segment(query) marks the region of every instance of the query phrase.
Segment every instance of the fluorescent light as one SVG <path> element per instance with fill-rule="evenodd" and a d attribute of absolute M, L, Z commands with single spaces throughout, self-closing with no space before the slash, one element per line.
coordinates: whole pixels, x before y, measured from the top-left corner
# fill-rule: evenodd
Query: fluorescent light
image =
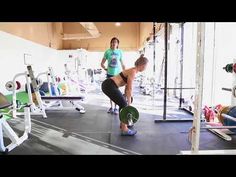
<path fill-rule="evenodd" d="M 114 24 L 117 26 L 120 26 L 122 24 L 118 22 Z"/>

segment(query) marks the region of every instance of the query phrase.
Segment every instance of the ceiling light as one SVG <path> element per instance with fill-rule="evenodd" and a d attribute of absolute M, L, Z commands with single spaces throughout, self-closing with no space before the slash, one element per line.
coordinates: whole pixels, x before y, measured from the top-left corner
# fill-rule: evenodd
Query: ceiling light
<path fill-rule="evenodd" d="M 122 24 L 118 22 L 114 24 L 117 26 L 120 26 Z"/>

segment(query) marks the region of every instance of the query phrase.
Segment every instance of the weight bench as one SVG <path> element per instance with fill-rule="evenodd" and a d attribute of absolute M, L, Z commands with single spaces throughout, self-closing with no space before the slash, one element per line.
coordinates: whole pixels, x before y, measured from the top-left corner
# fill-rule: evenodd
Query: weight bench
<path fill-rule="evenodd" d="M 41 96 L 41 99 L 44 100 L 83 100 L 86 98 L 83 96 Z"/>
<path fill-rule="evenodd" d="M 83 96 L 41 96 L 41 99 L 45 101 L 68 101 L 73 105 L 72 109 L 73 108 L 75 107 L 76 110 L 83 114 L 85 113 L 85 111 L 84 107 L 79 104 L 74 102 L 75 101 L 83 100 L 86 98 Z M 65 107 L 60 104 L 59 104 L 60 106 L 59 107 L 55 106 L 57 107 L 52 106 L 53 104 L 52 105 L 48 104 L 45 103 L 45 108 L 48 110 L 70 110 L 71 108 L 72 107 Z"/>
<path fill-rule="evenodd" d="M 6 153 L 10 151 L 21 144 L 27 139 L 28 139 L 28 135 L 31 131 L 31 121 L 29 111 L 29 105 L 26 105 L 24 108 L 24 132 L 22 136 L 20 137 L 18 136 L 10 126 L 4 117 L 4 116 L 8 116 L 10 115 L 9 113 L 13 110 L 11 110 L 7 113 L 1 113 L 0 111 L 0 151 Z M 10 108 L 12 105 L 2 93 L 0 93 L 0 109 Z M 11 141 L 11 143 L 9 145 L 5 146 L 4 143 L 4 139 L 3 134 L 5 134 Z"/>

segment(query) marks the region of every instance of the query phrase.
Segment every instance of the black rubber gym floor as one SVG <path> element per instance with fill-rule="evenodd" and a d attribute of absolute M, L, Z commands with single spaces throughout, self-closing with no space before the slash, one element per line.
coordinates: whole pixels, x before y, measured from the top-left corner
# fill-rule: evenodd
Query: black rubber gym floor
<path fill-rule="evenodd" d="M 86 110 L 86 114 L 81 114 L 75 110 L 67 111 L 47 111 L 48 119 L 32 116 L 32 130 L 31 137 L 18 147 L 11 151 L 8 155 L 21 154 L 33 154 L 37 155 L 42 154 L 60 155 L 69 154 L 125 154 L 166 155 L 178 154 L 183 150 L 190 150 L 191 146 L 188 140 L 188 129 L 192 126 L 192 122 L 162 122 L 154 123 L 154 119 L 162 119 L 163 105 L 163 101 L 162 97 L 154 99 L 148 96 L 139 95 L 137 88 L 134 105 L 140 112 L 140 118 L 134 128 L 139 132 L 133 137 L 125 137 L 120 135 L 119 124 L 119 117 L 106 112 L 109 107 L 109 99 L 103 95 L 99 89 L 89 93 L 87 103 L 83 105 Z M 200 150 L 236 149 L 236 136 L 232 134 L 232 141 L 226 141 L 218 137 L 207 130 L 201 130 L 200 139 Z M 191 118 L 191 115 L 181 110 L 177 110 L 178 104 L 178 100 L 172 99 L 168 99 L 168 103 L 167 118 L 176 119 L 180 119 Z M 12 126 L 15 130 L 21 128 Z M 10 123 L 14 125 L 13 119 Z"/>
<path fill-rule="evenodd" d="M 92 138 L 90 141 L 96 144 L 102 144 L 102 142 L 126 149 L 132 151 L 126 154 L 136 154 L 132 152 L 139 154 L 177 154 L 182 150 L 190 150 L 190 145 L 188 141 L 188 131 L 192 124 L 191 122 L 182 122 L 154 123 L 154 120 L 158 117 L 153 115 L 142 113 L 140 113 L 140 120 L 134 125 L 138 132 L 134 137 L 126 137 L 120 136 L 118 116 L 113 115 L 106 113 L 106 107 L 86 105 L 86 114 L 80 114 L 76 111 L 65 112 L 57 111 L 47 113 L 48 118 L 44 119 L 40 117 L 33 117 L 32 121 L 34 124 L 62 132 L 62 136 L 67 137 L 73 136 L 79 139 L 82 139 L 87 137 Z M 50 141 L 46 143 L 32 133 L 32 137 L 23 144 L 12 151 L 8 154 L 74 154 L 58 147 L 50 143 Z M 223 149 L 235 149 L 236 145 L 235 136 L 232 136 L 233 140 L 229 142 L 223 140 L 214 135 L 206 130 L 202 130 L 201 133 L 200 149 L 208 150 Z M 115 150 L 121 152 L 120 148 Z M 180 115 L 184 113 L 180 111 Z M 59 142 L 62 144 L 67 142 Z M 93 141 L 93 139 L 98 141 Z"/>

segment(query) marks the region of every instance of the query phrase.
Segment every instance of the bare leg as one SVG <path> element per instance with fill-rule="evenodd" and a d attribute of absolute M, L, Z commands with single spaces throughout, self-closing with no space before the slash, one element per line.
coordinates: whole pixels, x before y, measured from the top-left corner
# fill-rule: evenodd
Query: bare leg
<path fill-rule="evenodd" d="M 113 105 L 112 107 L 113 104 L 112 103 L 115 105 L 114 108 L 115 110 L 117 105 L 118 104 L 113 103 L 115 102 L 112 102 L 112 99 L 111 101 L 110 99 L 111 108 L 113 108 Z"/>
<path fill-rule="evenodd" d="M 128 129 L 127 124 L 125 124 L 121 122 L 120 123 L 120 129 L 123 131 L 128 131 Z"/>
<path fill-rule="evenodd" d="M 110 107 L 108 111 L 106 112 L 109 113 L 113 114 L 113 107 L 112 100 L 110 100 Z"/>
<path fill-rule="evenodd" d="M 113 107 L 112 100 L 110 100 L 110 103 L 112 109 Z"/>

